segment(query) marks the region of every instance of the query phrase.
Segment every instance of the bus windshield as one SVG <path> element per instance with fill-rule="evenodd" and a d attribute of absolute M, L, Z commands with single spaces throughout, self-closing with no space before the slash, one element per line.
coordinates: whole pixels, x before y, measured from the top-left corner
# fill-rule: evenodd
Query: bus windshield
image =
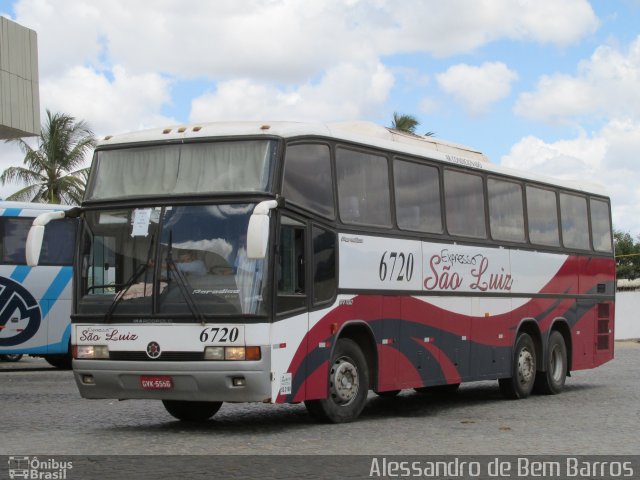
<path fill-rule="evenodd" d="M 172 315 L 177 319 L 201 320 L 206 317 L 224 315 L 262 315 L 266 313 L 263 297 L 266 261 L 248 259 L 246 255 L 246 230 L 255 204 L 224 204 L 136 208 L 86 213 L 81 248 L 82 262 L 78 313 L 103 314 L 106 322 L 113 316 L 129 315 L 151 317 Z"/>
<path fill-rule="evenodd" d="M 272 140 L 243 140 L 167 145 L 98 151 L 95 155 L 91 178 L 86 193 L 86 200 L 97 200 L 147 195 L 166 195 L 229 192 L 245 192 L 266 191 L 270 188 L 269 184 L 277 142 Z"/>

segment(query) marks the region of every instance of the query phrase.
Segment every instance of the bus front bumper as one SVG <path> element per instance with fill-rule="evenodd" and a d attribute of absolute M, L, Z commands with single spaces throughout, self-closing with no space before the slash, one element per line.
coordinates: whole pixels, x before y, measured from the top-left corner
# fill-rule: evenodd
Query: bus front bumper
<path fill-rule="evenodd" d="M 82 397 L 92 399 L 151 399 L 197 401 L 250 402 L 271 402 L 270 360 L 268 356 L 259 361 L 220 361 L 178 362 L 91 360 L 73 360 L 73 367 L 75 380 Z"/>

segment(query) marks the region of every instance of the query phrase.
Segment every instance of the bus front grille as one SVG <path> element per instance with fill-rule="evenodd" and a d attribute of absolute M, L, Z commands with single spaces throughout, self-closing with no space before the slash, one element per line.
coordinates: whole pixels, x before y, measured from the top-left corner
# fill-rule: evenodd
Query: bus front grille
<path fill-rule="evenodd" d="M 162 352 L 159 357 L 152 359 L 145 352 L 135 351 L 113 351 L 109 353 L 109 359 L 119 361 L 147 361 L 151 362 L 156 361 L 204 361 L 204 352 Z"/>

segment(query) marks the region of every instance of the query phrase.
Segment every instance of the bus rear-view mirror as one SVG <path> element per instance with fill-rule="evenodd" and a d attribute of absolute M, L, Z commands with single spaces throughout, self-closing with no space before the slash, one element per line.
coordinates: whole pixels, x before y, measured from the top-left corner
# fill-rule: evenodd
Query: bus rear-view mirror
<path fill-rule="evenodd" d="M 52 220 L 61 219 L 65 217 L 65 211 L 56 211 L 54 212 L 47 212 L 42 214 L 35 218 L 28 234 L 25 249 L 25 253 L 26 261 L 28 266 L 37 266 L 39 261 L 45 230 L 45 226 Z"/>
<path fill-rule="evenodd" d="M 40 255 L 44 236 L 45 228 L 44 226 L 32 226 L 28 233 L 25 250 L 26 261 L 27 265 L 32 267 L 38 265 Z"/>
<path fill-rule="evenodd" d="M 247 233 L 247 257 L 251 259 L 261 259 L 265 257 L 267 249 L 269 236 L 270 211 L 278 206 L 278 202 L 274 200 L 269 200 L 258 203 L 255 208 L 250 218 Z"/>

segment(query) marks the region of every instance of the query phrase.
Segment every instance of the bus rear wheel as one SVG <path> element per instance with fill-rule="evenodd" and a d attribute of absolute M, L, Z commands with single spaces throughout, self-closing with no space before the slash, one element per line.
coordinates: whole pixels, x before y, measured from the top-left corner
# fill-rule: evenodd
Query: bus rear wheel
<path fill-rule="evenodd" d="M 553 331 L 549 338 L 547 353 L 545 360 L 545 372 L 537 372 L 534 388 L 535 393 L 550 394 L 558 394 L 563 390 L 567 373 L 567 351 L 564 339 L 561 333 L 557 331 Z"/>
<path fill-rule="evenodd" d="M 222 406 L 222 402 L 187 401 L 167 400 L 163 400 L 162 403 L 169 414 L 181 421 L 194 422 L 198 422 L 205 421 L 214 416 Z"/>
<path fill-rule="evenodd" d="M 305 401 L 305 405 L 312 416 L 319 420 L 332 423 L 344 423 L 353 421 L 360 415 L 366 403 L 368 391 L 369 377 L 366 360 L 359 346 L 351 339 L 344 338 L 337 341 L 331 362 L 328 381 L 329 385 L 329 394 L 327 399 Z"/>
<path fill-rule="evenodd" d="M 533 389 L 536 377 L 536 352 L 533 340 L 529 334 L 523 332 L 518 335 L 513 354 L 512 377 L 499 379 L 500 390 L 505 397 L 509 399 L 520 399 L 528 397 Z"/>

